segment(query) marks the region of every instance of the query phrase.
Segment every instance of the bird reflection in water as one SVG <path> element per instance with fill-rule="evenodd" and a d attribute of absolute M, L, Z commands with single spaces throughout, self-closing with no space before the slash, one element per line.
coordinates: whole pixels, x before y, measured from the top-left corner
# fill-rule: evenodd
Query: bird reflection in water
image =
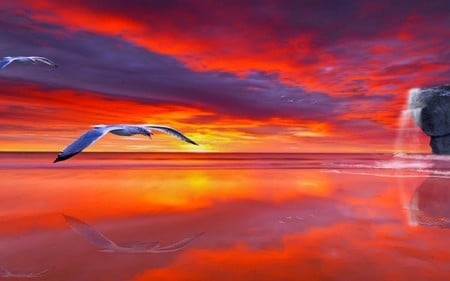
<path fill-rule="evenodd" d="M 39 272 L 26 272 L 28 273 L 22 272 L 18 272 L 14 273 L 9 271 L 1 266 L 0 267 L 0 277 L 5 278 L 37 278 L 45 276 L 48 273 L 49 269 L 44 270 Z"/>
<path fill-rule="evenodd" d="M 63 215 L 66 221 L 74 231 L 85 237 L 92 244 L 97 247 L 103 252 L 128 253 L 162 253 L 175 252 L 183 249 L 193 242 L 197 238 L 204 234 L 204 232 L 200 232 L 187 237 L 169 245 L 161 247 L 159 242 L 138 242 L 117 244 L 89 225 L 82 221 L 74 217 Z"/>

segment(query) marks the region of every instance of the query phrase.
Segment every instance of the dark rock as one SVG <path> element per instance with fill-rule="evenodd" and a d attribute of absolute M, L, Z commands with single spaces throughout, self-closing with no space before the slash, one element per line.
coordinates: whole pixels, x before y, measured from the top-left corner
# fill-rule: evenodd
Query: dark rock
<path fill-rule="evenodd" d="M 450 155 L 450 135 L 445 135 L 447 136 L 439 136 L 437 137 L 431 136 L 430 145 L 434 154 L 443 154 Z"/>
<path fill-rule="evenodd" d="M 415 122 L 427 135 L 431 137 L 430 145 L 434 154 L 450 154 L 450 85 L 441 86 L 427 89 L 417 89 L 411 90 L 409 97 L 409 107 L 413 113 L 413 117 Z"/>

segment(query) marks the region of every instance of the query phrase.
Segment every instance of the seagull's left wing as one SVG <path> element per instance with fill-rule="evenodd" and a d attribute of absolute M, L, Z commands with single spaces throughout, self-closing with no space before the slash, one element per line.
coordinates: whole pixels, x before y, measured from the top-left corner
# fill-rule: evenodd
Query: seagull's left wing
<path fill-rule="evenodd" d="M 57 157 L 54 161 L 54 163 L 68 159 L 79 153 L 102 137 L 111 130 L 115 128 L 114 126 L 104 126 L 87 131 L 76 140 L 63 149 L 63 151 L 59 153 Z"/>
<path fill-rule="evenodd" d="M 204 232 L 199 232 L 201 233 L 197 233 L 189 237 L 183 239 L 170 245 L 163 247 L 159 247 L 151 250 L 148 252 L 154 253 L 158 253 L 173 252 L 178 251 L 184 248 L 189 245 L 192 241 L 204 234 Z"/>
<path fill-rule="evenodd" d="M 53 67 L 57 67 L 59 66 L 50 60 L 44 57 L 30 56 L 29 58 L 34 61 L 38 61 Z"/>
<path fill-rule="evenodd" d="M 177 130 L 173 128 L 167 126 L 157 125 L 150 125 L 146 124 L 148 125 L 142 125 L 144 126 L 151 129 L 158 131 L 163 132 L 170 135 L 189 143 L 196 145 L 198 145 L 197 143 L 187 137 Z"/>
<path fill-rule="evenodd" d="M 4 59 L 0 60 L 0 68 L 4 69 L 2 68 L 4 68 L 12 62 L 12 60 L 11 59 L 3 58 Z"/>

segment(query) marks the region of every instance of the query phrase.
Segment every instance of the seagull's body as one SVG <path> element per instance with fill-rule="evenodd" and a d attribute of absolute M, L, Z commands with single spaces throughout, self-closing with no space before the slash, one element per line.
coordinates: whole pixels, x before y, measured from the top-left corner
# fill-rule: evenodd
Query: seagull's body
<path fill-rule="evenodd" d="M 66 221 L 74 231 L 85 237 L 92 244 L 97 247 L 103 252 L 128 253 L 165 253 L 178 251 L 186 247 L 195 239 L 204 233 L 198 233 L 167 246 L 161 248 L 159 242 L 153 242 L 143 243 L 137 242 L 130 244 L 117 244 L 89 225 L 76 218 L 70 216 L 64 215 Z"/>
<path fill-rule="evenodd" d="M 9 65 L 10 64 L 15 61 L 24 63 L 25 62 L 30 62 L 34 64 L 38 62 L 40 62 L 48 65 L 54 67 L 58 67 L 55 63 L 48 59 L 44 57 L 32 56 L 18 56 L 14 57 L 4 57 L 4 58 L 0 60 L 0 66 L 2 69 Z"/>
<path fill-rule="evenodd" d="M 153 134 L 151 130 L 161 131 L 191 144 L 199 145 L 187 137 L 177 130 L 167 126 L 157 125 L 134 125 L 120 124 L 118 125 L 95 125 L 93 129 L 86 132 L 82 135 L 76 140 L 72 143 L 67 146 L 57 157 L 53 163 L 65 160 L 79 153 L 99 139 L 105 135 L 105 134 L 110 133 L 121 136 L 130 136 L 138 134 L 141 134 L 149 137 Z"/>
<path fill-rule="evenodd" d="M 13 273 L 0 266 L 0 277 L 7 278 L 37 278 L 46 275 L 49 270 L 47 269 L 40 272 L 28 273 Z"/>

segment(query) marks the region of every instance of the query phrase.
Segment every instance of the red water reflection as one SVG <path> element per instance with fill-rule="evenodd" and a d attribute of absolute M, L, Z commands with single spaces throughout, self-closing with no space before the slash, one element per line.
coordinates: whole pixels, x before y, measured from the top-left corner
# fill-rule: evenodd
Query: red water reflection
<path fill-rule="evenodd" d="M 81 165 L 62 168 L 51 168 L 40 166 L 12 168 L 3 162 L 0 196 L 0 264 L 13 271 L 36 271 L 50 266 L 51 270 L 43 280 L 303 280 L 444 280 L 450 278 L 450 255 L 448 230 L 441 227 L 415 227 L 408 224 L 410 215 L 409 204 L 414 196 L 425 194 L 421 201 L 432 207 L 428 193 L 414 190 L 428 181 L 425 177 L 397 178 L 354 174 L 332 173 L 319 167 L 306 169 L 250 168 L 240 169 L 204 168 L 167 168 L 151 169 L 141 166 L 128 168 Z M 183 251 L 165 254 L 113 254 L 100 252 L 81 236 L 71 231 L 61 214 L 72 215 L 88 223 L 115 241 L 159 241 L 166 244 L 201 231 L 207 232 Z M 21 161 L 32 162 L 25 153 Z M 446 183 L 440 180 L 439 193 Z"/>

